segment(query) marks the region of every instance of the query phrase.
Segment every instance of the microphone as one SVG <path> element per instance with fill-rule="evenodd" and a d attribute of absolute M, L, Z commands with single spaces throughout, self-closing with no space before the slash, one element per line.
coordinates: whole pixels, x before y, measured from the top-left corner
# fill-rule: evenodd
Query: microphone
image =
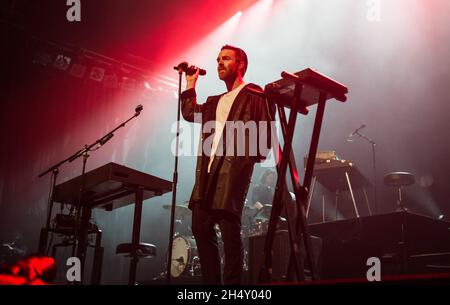
<path fill-rule="evenodd" d="M 184 72 L 188 75 L 193 75 L 196 73 L 196 69 L 191 66 L 186 62 L 183 62 L 178 65 L 179 66 L 174 66 L 174 70 L 180 71 L 179 70 L 185 71 Z M 199 75 L 206 75 L 206 70 L 202 69 L 199 69 Z"/>
<path fill-rule="evenodd" d="M 143 106 L 142 105 L 138 105 L 135 109 L 135 116 L 138 116 L 143 109 Z"/>
<path fill-rule="evenodd" d="M 353 141 L 352 137 L 356 134 L 362 129 L 366 127 L 366 124 L 362 124 L 361 126 L 356 129 L 351 133 L 348 135 L 347 140 L 347 141 L 351 142 Z"/>
<path fill-rule="evenodd" d="M 113 133 L 110 133 L 108 134 L 99 141 L 99 146 L 102 146 L 111 139 L 114 135 Z"/>

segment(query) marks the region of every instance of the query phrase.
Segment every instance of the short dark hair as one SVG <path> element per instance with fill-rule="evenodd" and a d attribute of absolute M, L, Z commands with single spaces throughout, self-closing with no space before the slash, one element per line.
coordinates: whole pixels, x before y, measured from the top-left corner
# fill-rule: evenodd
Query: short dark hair
<path fill-rule="evenodd" d="M 244 76 L 246 72 L 248 65 L 248 60 L 247 55 L 243 49 L 230 45 L 227 44 L 222 47 L 221 50 L 227 49 L 235 51 L 237 59 L 240 61 L 244 62 L 244 67 L 242 71 L 242 76 Z"/>
<path fill-rule="evenodd" d="M 271 169 L 267 169 L 260 177 L 260 184 L 265 184 L 266 180 L 268 176 L 273 174 L 274 176 L 275 177 L 276 177 L 276 173 L 275 171 Z"/>

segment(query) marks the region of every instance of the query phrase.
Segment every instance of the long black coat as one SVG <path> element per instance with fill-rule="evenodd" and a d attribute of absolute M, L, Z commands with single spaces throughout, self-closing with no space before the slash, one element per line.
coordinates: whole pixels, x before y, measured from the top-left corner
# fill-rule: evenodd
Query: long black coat
<path fill-rule="evenodd" d="M 254 84 L 247 84 L 236 97 L 230 110 L 227 121 L 240 122 L 246 123 L 253 120 L 258 126 L 257 141 L 257 153 L 250 153 L 249 143 L 254 142 L 254 138 L 250 139 L 251 134 L 246 132 L 242 138 L 245 142 L 245 152 L 244 156 L 229 155 L 224 153 L 215 156 L 209 174 L 211 179 L 206 179 L 208 174 L 207 170 L 210 158 L 202 148 L 197 158 L 195 181 L 188 207 L 193 208 L 193 204 L 199 203 L 203 207 L 229 211 L 240 218 L 250 182 L 255 162 L 260 162 L 265 159 L 271 142 L 270 118 L 275 109 L 269 107 L 264 98 L 253 91 L 262 89 Z M 206 122 L 216 120 L 216 109 L 221 95 L 210 96 L 204 104 L 197 104 L 195 89 L 191 89 L 183 92 L 181 96 L 181 108 L 184 119 L 190 122 L 197 122 L 202 124 L 201 138 L 199 144 L 201 149 L 205 140 L 214 135 L 203 128 Z M 225 128 L 219 145 L 223 145 L 223 152 L 226 152 L 226 140 L 223 142 L 224 136 L 228 139 L 226 135 L 226 128 Z M 265 141 L 267 150 L 260 150 L 259 139 L 266 137 Z M 260 130 L 258 123 L 265 122 L 268 130 Z M 237 137 L 235 137 L 234 142 L 227 145 L 234 145 L 234 152 L 237 151 Z M 196 116 L 201 114 L 201 120 Z"/>

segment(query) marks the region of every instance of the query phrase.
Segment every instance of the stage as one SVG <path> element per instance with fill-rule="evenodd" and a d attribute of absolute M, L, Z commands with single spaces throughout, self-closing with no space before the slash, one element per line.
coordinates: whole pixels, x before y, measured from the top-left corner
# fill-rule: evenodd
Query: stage
<path fill-rule="evenodd" d="M 362 1 L 264 0 L 216 1 L 72 0 L 5 0 L 0 5 L 0 131 L 0 274 L 16 283 L 63 285 L 203 285 L 202 271 L 213 271 L 209 283 L 256 285 L 317 285 L 376 282 L 432 284 L 447 281 L 450 270 L 449 139 L 450 87 L 450 3 L 445 0 Z"/>

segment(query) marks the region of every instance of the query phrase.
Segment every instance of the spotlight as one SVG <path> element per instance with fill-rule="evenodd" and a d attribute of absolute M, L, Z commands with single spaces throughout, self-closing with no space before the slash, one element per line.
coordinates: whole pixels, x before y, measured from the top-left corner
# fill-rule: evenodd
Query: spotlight
<path fill-rule="evenodd" d="M 72 65 L 69 70 L 69 74 L 73 76 L 78 78 L 82 78 L 84 75 L 86 70 L 86 66 L 83 65 L 78 63 L 76 63 Z"/>
<path fill-rule="evenodd" d="M 117 88 L 119 83 L 118 79 L 117 74 L 113 72 L 113 73 L 108 74 L 104 76 L 104 81 L 103 83 L 106 88 Z"/>
<path fill-rule="evenodd" d="M 47 66 L 52 63 L 52 56 L 48 52 L 42 51 L 40 51 L 35 54 L 34 55 L 32 62 L 34 64 L 36 64 L 42 66 Z"/>
<path fill-rule="evenodd" d="M 70 63 L 72 59 L 69 57 L 62 54 L 58 54 L 53 64 L 55 68 L 59 70 L 66 71 L 69 67 Z"/>
<path fill-rule="evenodd" d="M 445 216 L 445 215 L 442 214 L 438 216 L 439 221 L 440 220 L 443 220 Z"/>
<path fill-rule="evenodd" d="M 97 67 L 93 67 L 90 73 L 89 78 L 95 81 L 100 82 L 103 80 L 105 73 L 105 69 Z"/>

